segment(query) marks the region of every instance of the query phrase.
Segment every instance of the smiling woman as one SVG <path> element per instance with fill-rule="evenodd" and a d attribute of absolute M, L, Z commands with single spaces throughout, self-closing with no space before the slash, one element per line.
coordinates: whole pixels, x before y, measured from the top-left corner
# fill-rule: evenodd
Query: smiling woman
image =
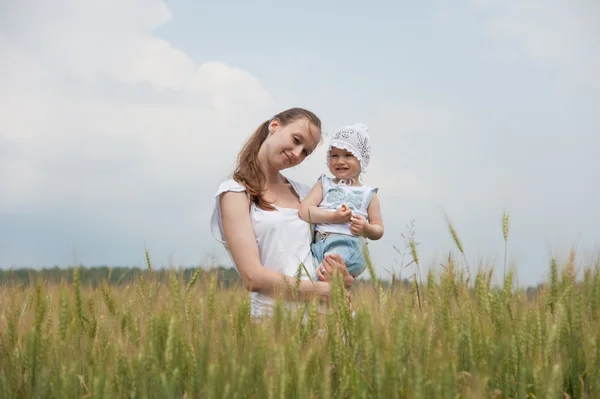
<path fill-rule="evenodd" d="M 264 198 L 263 191 L 266 182 L 275 182 L 280 181 L 282 177 L 278 171 L 298 165 L 312 152 L 319 142 L 321 137 L 321 123 L 317 116 L 311 112 L 300 108 L 293 108 L 280 113 L 262 124 L 249 139 L 239 155 L 237 166 L 233 175 L 234 179 L 245 186 L 251 200 L 264 209 L 273 211 L 272 202 Z"/>
<path fill-rule="evenodd" d="M 285 177 L 280 171 L 301 164 L 314 150 L 321 140 L 321 121 L 314 113 L 301 108 L 292 108 L 277 114 L 260 125 L 242 148 L 232 179 L 222 182 L 216 194 L 211 223 L 211 230 L 216 239 L 225 245 L 246 287 L 251 293 L 251 316 L 256 317 L 272 314 L 276 294 L 282 294 L 289 309 L 295 309 L 296 303 L 290 300 L 293 296 L 292 287 L 296 286 L 296 276 L 300 270 L 301 279 L 296 299 L 309 300 L 316 297 L 324 302 L 328 299 L 331 287 L 329 281 L 317 281 L 311 249 L 311 226 L 298 216 L 299 205 L 309 191 L 310 187 Z M 351 287 L 353 280 L 340 257 L 334 255 L 326 258 L 323 263 L 330 275 L 336 271 L 342 273 L 346 287 Z"/>

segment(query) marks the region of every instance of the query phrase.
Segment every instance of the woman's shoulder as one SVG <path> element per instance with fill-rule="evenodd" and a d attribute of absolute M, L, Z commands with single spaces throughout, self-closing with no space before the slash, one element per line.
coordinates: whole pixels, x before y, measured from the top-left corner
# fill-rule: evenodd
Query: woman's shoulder
<path fill-rule="evenodd" d="M 298 194 L 300 201 L 303 201 L 310 191 L 312 187 L 311 186 L 299 181 L 286 177 L 287 181 L 289 182 L 296 192 Z"/>
<path fill-rule="evenodd" d="M 246 187 L 234 179 L 233 178 L 230 178 L 223 180 L 219 185 L 216 193 L 215 196 L 218 196 L 224 193 L 229 191 L 236 192 L 242 192 L 246 191 Z"/>
<path fill-rule="evenodd" d="M 220 195 L 226 192 L 245 192 L 247 188 L 232 178 L 227 178 L 220 183 L 214 198 L 213 201 L 212 212 L 210 224 L 211 232 L 214 238 L 225 245 L 225 239 L 222 222 L 221 208 L 219 199 Z"/>

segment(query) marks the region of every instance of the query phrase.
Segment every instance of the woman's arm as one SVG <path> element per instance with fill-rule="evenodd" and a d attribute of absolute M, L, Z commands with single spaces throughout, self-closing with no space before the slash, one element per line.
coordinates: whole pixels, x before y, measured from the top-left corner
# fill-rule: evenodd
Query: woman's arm
<path fill-rule="evenodd" d="M 249 200 L 245 192 L 226 192 L 220 196 L 220 200 L 223 230 L 225 238 L 235 264 L 242 278 L 244 285 L 248 291 L 257 292 L 273 296 L 281 293 L 287 298 L 292 298 L 294 293 L 291 288 L 296 286 L 295 278 L 267 268 L 260 263 L 259 251 L 251 222 L 249 210 Z M 298 293 L 302 299 L 310 299 L 317 296 L 327 300 L 330 290 L 329 282 L 313 282 L 309 280 L 301 280 Z"/>
<path fill-rule="evenodd" d="M 323 198 L 323 194 L 321 181 L 318 181 L 311 190 L 302 202 L 299 209 L 299 217 L 304 221 L 315 224 L 324 223 L 344 223 L 350 220 L 352 213 L 350 209 L 342 210 L 344 209 L 339 209 L 334 212 L 330 212 L 319 208 L 318 206 L 321 202 Z"/>

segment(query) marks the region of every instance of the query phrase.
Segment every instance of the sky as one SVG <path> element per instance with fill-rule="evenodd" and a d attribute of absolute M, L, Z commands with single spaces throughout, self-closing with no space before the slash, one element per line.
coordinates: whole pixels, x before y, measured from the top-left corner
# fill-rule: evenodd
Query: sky
<path fill-rule="evenodd" d="M 450 217 L 460 237 L 470 267 L 494 266 L 501 277 L 504 262 L 503 209 L 509 213 L 508 263 L 515 268 L 519 285 L 537 284 L 547 277 L 550 258 L 567 259 L 569 249 L 575 248 L 578 269 L 592 263 L 600 247 L 600 112 L 600 6 L 593 0 L 562 1 L 552 0 L 500 0 L 329 2 L 105 0 L 0 1 L 0 268 L 85 265 L 142 266 L 146 247 L 156 267 L 231 265 L 228 255 L 211 234 L 209 224 L 215 190 L 231 171 L 243 142 L 261 122 L 282 110 L 297 105 L 312 110 L 322 119 L 325 143 L 304 163 L 283 173 L 311 185 L 324 172 L 328 136 L 343 125 L 359 122 L 369 125 L 372 143 L 372 161 L 364 183 L 379 187 L 386 235 L 370 245 L 378 277 L 389 278 L 391 271 L 405 279 L 413 273 L 403 238 L 413 220 L 422 273 L 443 263 L 454 245 L 445 223 L 444 212 Z"/>

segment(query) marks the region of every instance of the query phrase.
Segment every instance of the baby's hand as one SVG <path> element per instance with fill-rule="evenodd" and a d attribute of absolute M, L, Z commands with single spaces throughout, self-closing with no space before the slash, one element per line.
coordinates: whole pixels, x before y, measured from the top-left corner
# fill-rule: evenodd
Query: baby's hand
<path fill-rule="evenodd" d="M 344 203 L 341 207 L 334 212 L 334 223 L 346 223 L 351 220 L 352 214 L 352 212 Z"/>
<path fill-rule="evenodd" d="M 359 215 L 354 215 L 352 218 L 352 223 L 350 228 L 353 235 L 367 237 L 367 232 L 369 227 L 369 223 L 366 219 Z"/>

